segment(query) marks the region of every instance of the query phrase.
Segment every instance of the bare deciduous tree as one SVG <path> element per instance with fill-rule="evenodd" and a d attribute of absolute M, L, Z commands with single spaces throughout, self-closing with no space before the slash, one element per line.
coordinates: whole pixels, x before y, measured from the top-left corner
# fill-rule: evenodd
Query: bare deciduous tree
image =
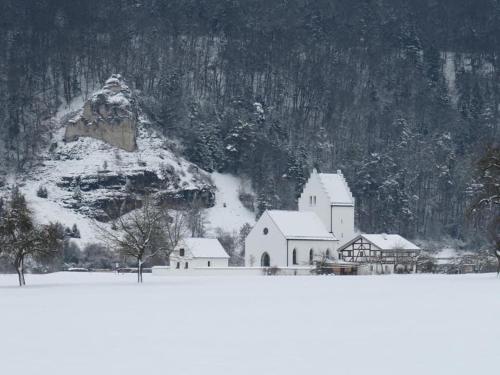
<path fill-rule="evenodd" d="M 142 203 L 142 207 L 123 215 L 118 215 L 113 224 L 113 229 L 108 229 L 105 225 L 94 223 L 100 235 L 101 239 L 114 249 L 126 257 L 133 258 L 137 263 L 137 279 L 138 283 L 142 283 L 143 263 L 163 250 L 159 241 L 162 231 L 161 224 L 161 212 L 154 207 L 149 197 L 145 197 Z"/>
<path fill-rule="evenodd" d="M 205 226 L 206 226 L 207 218 L 206 210 L 201 200 L 195 199 L 190 204 L 186 212 L 186 224 L 189 230 L 192 237 L 204 237 L 206 233 Z"/>
<path fill-rule="evenodd" d="M 133 258 L 137 262 L 138 283 L 142 283 L 143 264 L 150 259 L 159 254 L 165 254 L 167 257 L 183 236 L 185 232 L 185 212 L 171 209 L 165 206 L 156 206 L 150 197 L 146 196 L 142 202 L 142 206 L 124 215 L 119 215 L 114 221 L 111 230 L 106 225 L 94 223 L 102 240 L 122 255 L 129 258 Z"/>
<path fill-rule="evenodd" d="M 163 204 L 160 208 L 161 215 L 164 223 L 164 227 L 165 237 L 164 241 L 165 245 L 165 254 L 168 259 L 172 252 L 179 243 L 186 235 L 188 231 L 187 221 L 188 219 L 188 215 L 186 211 L 173 209 Z"/>

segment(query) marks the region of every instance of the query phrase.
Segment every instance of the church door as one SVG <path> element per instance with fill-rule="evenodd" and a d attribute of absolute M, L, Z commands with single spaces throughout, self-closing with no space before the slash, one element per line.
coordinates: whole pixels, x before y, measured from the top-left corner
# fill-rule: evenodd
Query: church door
<path fill-rule="evenodd" d="M 262 255 L 261 260 L 261 266 L 264 267 L 269 267 L 270 265 L 270 257 L 268 253 L 266 252 L 265 251 Z"/>

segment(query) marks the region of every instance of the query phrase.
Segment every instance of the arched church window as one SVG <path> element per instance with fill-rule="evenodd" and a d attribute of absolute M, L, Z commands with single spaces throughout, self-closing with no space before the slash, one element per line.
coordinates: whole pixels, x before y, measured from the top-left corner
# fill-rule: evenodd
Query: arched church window
<path fill-rule="evenodd" d="M 327 249 L 326 252 L 326 258 L 329 259 L 330 259 L 330 249 Z"/>
<path fill-rule="evenodd" d="M 293 249 L 292 257 L 292 261 L 293 265 L 297 265 L 298 264 L 297 261 L 297 250 L 295 249 Z"/>
<path fill-rule="evenodd" d="M 261 266 L 264 267 L 269 267 L 270 265 L 270 257 L 268 253 L 266 252 L 264 252 L 261 257 Z"/>

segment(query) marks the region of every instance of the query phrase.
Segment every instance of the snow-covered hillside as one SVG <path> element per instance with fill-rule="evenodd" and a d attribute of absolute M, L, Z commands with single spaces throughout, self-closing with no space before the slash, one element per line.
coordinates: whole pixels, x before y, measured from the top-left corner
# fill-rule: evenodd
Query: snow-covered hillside
<path fill-rule="evenodd" d="M 241 183 L 237 177 L 215 173 L 211 175 L 178 155 L 176 142 L 165 137 L 158 132 L 138 107 L 133 112 L 138 114 L 136 125 L 136 150 L 130 152 L 95 138 L 81 136 L 70 142 L 65 141 L 66 128 L 74 118 L 81 118 L 83 109 L 90 102 L 80 97 L 60 109 L 53 119 L 53 138 L 49 147 L 41 156 L 41 162 L 27 174 L 10 177 L 9 184 L 0 193 L 6 195 L 9 187 L 18 184 L 40 222 L 58 221 L 67 226 L 77 225 L 81 234 L 81 239 L 74 240 L 82 244 L 96 241 L 94 219 L 103 220 L 108 212 L 116 206 L 123 206 L 147 193 L 152 194 L 165 201 L 186 202 L 197 196 L 207 207 L 214 206 L 209 212 L 209 233 L 213 234 L 217 226 L 229 231 L 238 230 L 245 222 L 254 223 L 254 214 L 242 206 L 238 199 L 238 193 Z M 110 90 L 99 90 L 90 97 L 98 97 L 107 104 L 106 114 L 112 117 L 115 101 L 114 96 L 107 99 Z M 99 126 L 113 126 L 113 119 L 99 118 L 99 112 L 92 115 L 100 119 Z M 45 187 L 49 197 L 43 198 L 37 196 L 38 187 Z M 136 101 L 131 100 L 128 106 L 135 105 Z M 123 90 L 129 90 L 127 86 L 123 84 Z"/>
<path fill-rule="evenodd" d="M 229 232 L 238 231 L 243 225 L 247 223 L 251 225 L 255 224 L 255 213 L 243 206 L 239 198 L 239 192 L 243 190 L 251 193 L 251 189 L 248 183 L 233 175 L 225 174 L 215 172 L 210 175 L 216 188 L 215 197 L 215 206 L 208 209 L 208 215 L 209 233 L 213 235 L 216 229 L 220 228 L 225 231 Z"/>

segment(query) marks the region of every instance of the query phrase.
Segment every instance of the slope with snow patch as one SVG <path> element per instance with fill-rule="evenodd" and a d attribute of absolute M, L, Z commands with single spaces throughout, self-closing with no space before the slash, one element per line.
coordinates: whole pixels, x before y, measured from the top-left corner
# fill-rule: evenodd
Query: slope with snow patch
<path fill-rule="evenodd" d="M 251 189 L 248 183 L 240 178 L 229 174 L 223 174 L 216 172 L 211 174 L 212 180 L 217 189 L 215 193 L 215 206 L 208 209 L 208 220 L 209 224 L 208 232 L 214 236 L 217 227 L 227 232 L 239 231 L 242 226 L 247 223 L 251 225 L 255 224 L 255 213 L 250 210 L 243 205 L 239 198 L 239 193 L 242 189 L 251 194 Z"/>

